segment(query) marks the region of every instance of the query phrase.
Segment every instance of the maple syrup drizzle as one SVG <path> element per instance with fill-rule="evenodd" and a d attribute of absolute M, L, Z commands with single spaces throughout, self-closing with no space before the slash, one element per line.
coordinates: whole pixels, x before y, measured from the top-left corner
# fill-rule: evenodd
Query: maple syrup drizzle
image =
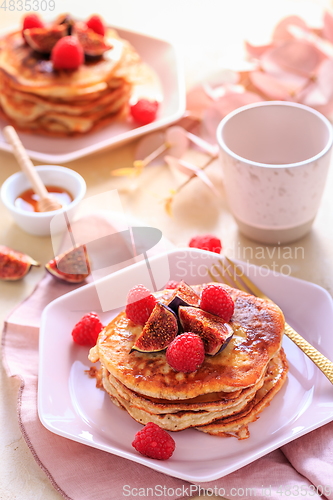
<path fill-rule="evenodd" d="M 39 196 L 32 189 L 28 189 L 19 195 L 16 199 L 14 205 L 18 208 L 25 211 L 32 212 L 39 212 L 38 207 Z M 50 195 L 54 196 L 57 200 L 63 207 L 69 205 L 73 201 L 73 197 L 68 191 L 63 188 L 55 186 L 45 186 Z"/>

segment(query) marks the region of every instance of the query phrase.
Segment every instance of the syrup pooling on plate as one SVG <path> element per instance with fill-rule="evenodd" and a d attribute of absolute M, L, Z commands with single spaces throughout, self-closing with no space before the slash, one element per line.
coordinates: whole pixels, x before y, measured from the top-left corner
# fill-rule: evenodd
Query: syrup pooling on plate
<path fill-rule="evenodd" d="M 22 193 L 16 198 L 15 203 L 15 207 L 25 211 L 32 212 L 39 212 L 38 207 L 39 196 L 32 189 L 28 189 Z M 63 188 L 55 186 L 45 186 L 50 195 L 56 198 L 63 208 L 68 205 L 73 201 L 73 197 L 68 191 Z"/>

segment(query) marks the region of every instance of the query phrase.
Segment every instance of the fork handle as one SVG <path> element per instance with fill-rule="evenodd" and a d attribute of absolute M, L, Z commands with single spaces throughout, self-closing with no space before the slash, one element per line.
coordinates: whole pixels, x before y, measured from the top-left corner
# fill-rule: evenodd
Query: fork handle
<path fill-rule="evenodd" d="M 286 322 L 284 333 L 311 359 L 329 380 L 333 385 L 333 363 L 322 354 L 310 344 L 289 325 Z"/>

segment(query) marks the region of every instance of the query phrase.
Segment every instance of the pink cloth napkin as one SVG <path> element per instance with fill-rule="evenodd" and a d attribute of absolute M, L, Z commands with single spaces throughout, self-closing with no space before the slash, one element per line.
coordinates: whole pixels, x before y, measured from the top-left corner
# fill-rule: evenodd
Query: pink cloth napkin
<path fill-rule="evenodd" d="M 205 488 L 209 496 L 214 494 L 238 500 L 254 496 L 278 500 L 288 497 L 333 498 L 333 422 L 326 425 L 292 442 L 225 477 L 210 483 L 193 484 L 162 474 L 144 466 L 94 448 L 80 444 L 54 434 L 44 428 L 37 415 L 38 346 L 39 328 L 41 314 L 46 305 L 56 298 L 74 289 L 76 287 L 55 281 L 51 276 L 45 276 L 38 285 L 32 295 L 12 312 L 5 323 L 2 341 L 2 350 L 3 360 L 8 376 L 18 377 L 21 381 L 18 397 L 18 418 L 22 433 L 36 461 L 48 477 L 54 487 L 64 498 L 72 500 L 118 500 L 122 498 L 146 497 L 167 499 L 188 498 L 204 493 Z M 94 221 L 94 227 L 105 231 L 104 223 Z"/>

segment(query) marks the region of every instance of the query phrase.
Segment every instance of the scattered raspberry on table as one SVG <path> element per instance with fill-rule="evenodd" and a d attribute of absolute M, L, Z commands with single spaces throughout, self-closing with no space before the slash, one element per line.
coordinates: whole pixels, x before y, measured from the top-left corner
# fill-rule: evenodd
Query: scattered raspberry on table
<path fill-rule="evenodd" d="M 89 346 L 93 346 L 96 344 L 98 336 L 101 331 L 104 327 L 96 313 L 91 312 L 84 315 L 74 327 L 72 335 L 74 342 L 80 345 Z"/>
<path fill-rule="evenodd" d="M 126 313 L 127 317 L 136 324 L 143 325 L 148 321 L 149 317 L 153 310 L 157 302 L 156 298 L 152 294 L 147 288 L 140 284 L 132 288 L 128 294 L 127 298 Z"/>
<path fill-rule="evenodd" d="M 145 125 L 153 122 L 156 118 L 158 107 L 158 101 L 152 101 L 145 99 L 139 99 L 135 104 L 130 106 L 130 112 L 132 117 L 137 123 L 141 125 Z"/>
<path fill-rule="evenodd" d="M 215 283 L 204 285 L 202 290 L 200 302 L 200 308 L 207 312 L 220 317 L 226 322 L 229 322 L 234 312 L 234 302 L 231 296 L 228 292 L 223 285 Z"/>
<path fill-rule="evenodd" d="M 145 427 L 136 434 L 132 446 L 143 455 L 153 459 L 166 460 L 171 457 L 175 449 L 175 441 L 166 431 L 153 422 L 148 422 Z"/>
<path fill-rule="evenodd" d="M 205 356 L 205 351 L 202 339 L 197 335 L 191 332 L 186 332 L 177 336 L 169 345 L 166 352 L 166 358 L 168 363 L 174 370 L 185 373 L 190 373 L 195 371 L 200 367 L 204 360 Z"/>
<path fill-rule="evenodd" d="M 209 251 L 214 252 L 219 254 L 220 253 L 222 249 L 222 245 L 221 240 L 217 237 L 213 235 L 209 234 L 204 234 L 206 235 L 199 235 L 192 238 L 191 239 L 189 243 L 189 247 L 196 248 Z"/>

